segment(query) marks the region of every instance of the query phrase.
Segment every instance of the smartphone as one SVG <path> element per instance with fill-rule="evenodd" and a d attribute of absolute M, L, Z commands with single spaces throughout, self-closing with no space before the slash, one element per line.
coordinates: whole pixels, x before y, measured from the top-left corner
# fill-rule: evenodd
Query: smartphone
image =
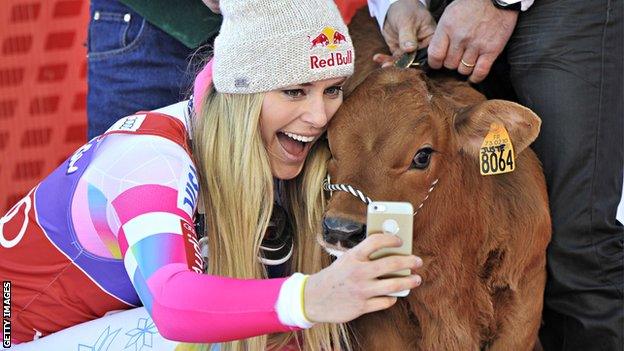
<path fill-rule="evenodd" d="M 376 259 L 392 255 L 412 255 L 413 223 L 413 206 L 407 202 L 371 202 L 367 208 L 367 221 L 366 232 L 367 236 L 372 234 L 383 233 L 386 235 L 398 235 L 402 240 L 402 246 L 394 248 L 383 248 L 371 254 L 370 259 Z M 411 275 L 410 269 L 406 269 L 389 274 L 381 277 L 382 278 L 399 277 Z M 391 296 L 404 297 L 409 293 L 409 289 L 395 293 L 389 295 Z"/>

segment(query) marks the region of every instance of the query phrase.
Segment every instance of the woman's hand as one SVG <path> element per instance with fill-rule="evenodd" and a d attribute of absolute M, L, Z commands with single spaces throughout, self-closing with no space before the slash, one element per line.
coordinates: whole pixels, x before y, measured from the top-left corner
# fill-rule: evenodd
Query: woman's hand
<path fill-rule="evenodd" d="M 401 238 L 391 235 L 383 235 L 377 234 L 370 236 L 340 257 L 328 267 L 309 277 L 304 291 L 305 311 L 307 318 L 314 322 L 326 322 L 337 323 L 348 322 L 364 314 L 389 308 L 397 301 L 396 297 L 384 296 L 391 293 L 414 288 L 420 285 L 422 278 L 417 275 L 395 278 L 377 279 L 381 276 L 404 269 L 414 270 L 422 266 L 422 260 L 414 255 L 406 256 L 393 255 L 372 261 L 368 258 L 372 253 L 382 248 L 401 246 Z"/>

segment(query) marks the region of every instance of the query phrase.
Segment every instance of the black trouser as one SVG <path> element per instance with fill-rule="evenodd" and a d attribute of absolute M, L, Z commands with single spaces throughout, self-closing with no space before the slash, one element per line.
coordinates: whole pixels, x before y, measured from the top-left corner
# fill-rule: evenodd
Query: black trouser
<path fill-rule="evenodd" d="M 545 295 L 544 323 L 539 335 L 545 350 L 623 350 L 624 316 L 623 290 L 624 270 L 624 233 L 622 224 L 616 221 L 616 209 L 622 194 L 624 147 L 623 87 L 624 41 L 622 0 L 536 0 L 529 11 L 520 15 L 516 29 L 507 46 L 512 83 L 520 103 L 530 108 L 540 116 L 543 122 L 540 134 L 533 147 L 542 161 L 547 180 L 553 224 L 553 235 L 548 251 L 548 278 Z"/>

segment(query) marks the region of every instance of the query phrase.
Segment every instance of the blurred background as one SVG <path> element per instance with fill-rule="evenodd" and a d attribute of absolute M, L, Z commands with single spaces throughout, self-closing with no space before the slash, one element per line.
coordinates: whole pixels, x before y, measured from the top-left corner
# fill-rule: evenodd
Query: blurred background
<path fill-rule="evenodd" d="M 86 81 L 87 71 L 85 46 L 89 12 L 89 0 L 1 0 L 0 13 L 0 212 L 5 212 L 76 149 L 86 142 Z"/>

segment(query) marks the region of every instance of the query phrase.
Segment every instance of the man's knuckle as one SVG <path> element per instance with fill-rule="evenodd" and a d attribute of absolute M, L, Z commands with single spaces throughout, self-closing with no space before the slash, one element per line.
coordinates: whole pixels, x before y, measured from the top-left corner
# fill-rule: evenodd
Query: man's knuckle
<path fill-rule="evenodd" d="M 453 46 L 458 47 L 465 47 L 467 43 L 471 42 L 473 38 L 469 35 L 463 32 L 459 32 L 459 33 L 454 34 L 451 41 Z"/>
<path fill-rule="evenodd" d="M 480 77 L 480 78 L 484 77 L 489 73 L 489 69 L 487 68 L 476 68 L 473 72 L 474 76 L 476 77 Z"/>
<path fill-rule="evenodd" d="M 428 57 L 436 60 L 439 61 L 443 59 L 443 53 L 441 49 L 437 49 L 439 48 L 436 46 L 430 46 L 428 52 Z"/>

